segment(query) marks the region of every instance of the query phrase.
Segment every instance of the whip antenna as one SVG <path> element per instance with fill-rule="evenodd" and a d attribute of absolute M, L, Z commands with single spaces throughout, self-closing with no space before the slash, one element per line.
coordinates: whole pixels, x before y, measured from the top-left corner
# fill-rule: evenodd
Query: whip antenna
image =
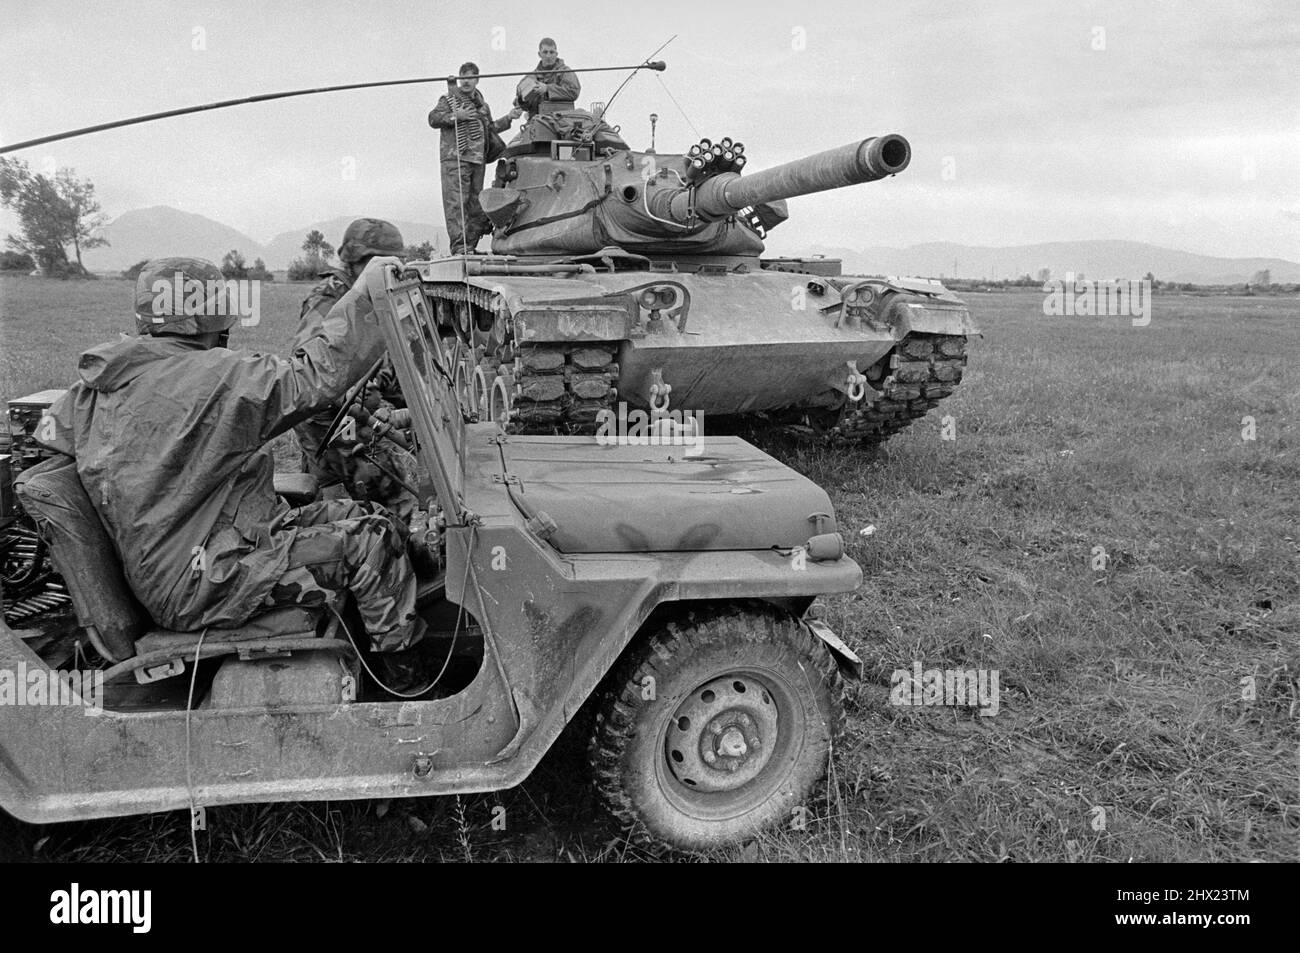
<path fill-rule="evenodd" d="M 449 81 L 454 82 L 457 77 L 452 75 L 338 85 L 263 94 L 194 106 L 178 108 L 100 124 L 28 140 L 0 147 L 0 154 L 107 130 L 178 116 L 241 105 L 302 96 L 353 90 Z M 634 67 L 618 66 L 587 68 L 569 68 L 568 72 L 576 73 L 649 69 L 662 72 L 666 67 L 666 63 L 659 61 L 642 63 Z M 525 70 L 480 74 L 480 78 L 514 77 L 531 74 L 536 70 Z"/>

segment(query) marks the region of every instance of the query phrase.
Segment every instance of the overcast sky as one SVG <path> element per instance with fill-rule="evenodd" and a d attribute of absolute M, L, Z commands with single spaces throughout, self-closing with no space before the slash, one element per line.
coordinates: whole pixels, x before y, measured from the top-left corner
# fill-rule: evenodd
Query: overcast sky
<path fill-rule="evenodd" d="M 0 142 L 6 143 L 141 113 L 284 89 L 445 74 L 472 58 L 484 72 L 533 67 L 538 37 L 552 35 L 570 66 L 637 63 L 673 34 L 664 75 L 641 73 L 627 85 L 608 117 L 636 148 L 649 145 L 649 113 L 658 113 L 658 151 L 681 151 L 701 135 L 744 140 L 753 169 L 871 135 L 897 131 L 913 143 L 913 164 L 895 179 L 791 202 L 792 220 L 773 233 L 770 250 L 790 254 L 808 243 L 857 247 L 943 241 L 992 246 L 1104 237 L 1137 240 L 1211 255 L 1300 257 L 1300 6 L 1293 2 L 1005 2 L 981 11 L 965 3 L 754 2 L 454 3 L 33 3 L 0 0 Z M 209 216 L 264 242 L 276 233 L 335 216 L 367 214 L 442 224 L 435 132 L 425 120 L 441 89 L 433 85 L 342 93 L 250 105 L 100 133 L 19 153 L 37 169 L 69 165 L 94 182 L 107 214 L 161 203 Z M 497 115 L 508 109 L 515 80 L 496 79 L 480 86 Z M 621 74 L 585 76 L 582 100 L 608 99 Z"/>

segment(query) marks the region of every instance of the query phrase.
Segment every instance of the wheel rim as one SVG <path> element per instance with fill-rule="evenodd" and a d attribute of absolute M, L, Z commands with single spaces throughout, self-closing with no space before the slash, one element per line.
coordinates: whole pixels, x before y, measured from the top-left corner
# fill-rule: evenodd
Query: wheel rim
<path fill-rule="evenodd" d="M 780 793 L 802 750 L 807 719 L 793 687 L 772 673 L 737 670 L 705 682 L 686 695 L 663 727 L 657 775 L 662 792 L 680 810 L 699 819 L 721 820 L 748 813 Z"/>

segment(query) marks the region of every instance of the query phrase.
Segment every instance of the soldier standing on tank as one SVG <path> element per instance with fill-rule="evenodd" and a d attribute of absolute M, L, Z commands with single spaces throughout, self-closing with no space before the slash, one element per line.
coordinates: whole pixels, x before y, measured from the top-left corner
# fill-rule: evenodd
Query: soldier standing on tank
<path fill-rule="evenodd" d="M 540 111 L 540 106 L 543 101 L 575 102 L 580 94 L 581 86 L 577 76 L 558 55 L 555 39 L 545 37 L 539 41 L 539 63 L 534 72 L 527 75 L 519 82 L 514 106 L 526 110 L 531 121 Z"/>
<path fill-rule="evenodd" d="M 230 292 L 217 266 L 202 259 L 168 258 L 148 262 L 137 279 L 135 305 L 137 336 L 100 345 L 80 355 L 79 380 L 51 407 L 53 446 L 75 458 L 78 475 L 120 554 L 131 589 L 159 626 L 181 632 L 240 625 L 257 614 L 282 606 L 323 607 L 350 591 L 376 652 L 403 654 L 384 666 L 391 679 L 419 672 L 416 656 L 403 652 L 423 637 L 426 628 L 415 612 L 416 581 L 405 547 L 405 530 L 379 504 L 329 499 L 290 510 L 273 489 L 274 460 L 267 443 L 313 413 L 329 406 L 354 385 L 386 350 L 364 280 L 319 317 L 318 330 L 288 358 L 225 348 L 238 314 L 221 298 Z M 183 314 L 164 306 L 175 287 L 187 289 Z"/>
<path fill-rule="evenodd" d="M 512 122 L 523 113 L 517 106 L 499 120 L 492 120 L 490 109 L 477 89 L 479 69 L 473 62 L 467 62 L 459 68 L 458 77 L 428 116 L 430 126 L 441 130 L 440 153 L 441 178 L 444 212 L 452 254 L 474 254 L 481 237 L 491 232 L 491 223 L 481 208 L 479 194 L 483 188 L 485 164 L 497 157 L 490 154 L 488 130 L 499 133 L 509 129 Z"/>
<path fill-rule="evenodd" d="M 340 490 L 353 498 L 381 503 L 404 521 L 409 521 L 417 501 L 390 473 L 410 477 L 410 469 L 400 451 L 382 442 L 368 452 L 389 474 L 374 463 L 349 454 L 345 446 L 331 446 L 318 454 L 339 408 L 333 405 L 299 424 L 295 430 L 302 453 L 301 469 L 316 477 L 322 490 L 328 495 Z M 302 304 L 299 323 L 290 350 L 296 354 L 308 340 L 320 333 L 322 321 L 333 305 L 345 295 L 371 258 L 378 255 L 400 255 L 404 250 L 403 238 L 397 228 L 387 221 L 361 217 L 347 226 L 338 253 L 342 268 L 328 268 L 320 274 L 323 280 L 312 289 Z M 390 363 L 385 359 L 375 382 L 387 405 L 403 404 Z"/>

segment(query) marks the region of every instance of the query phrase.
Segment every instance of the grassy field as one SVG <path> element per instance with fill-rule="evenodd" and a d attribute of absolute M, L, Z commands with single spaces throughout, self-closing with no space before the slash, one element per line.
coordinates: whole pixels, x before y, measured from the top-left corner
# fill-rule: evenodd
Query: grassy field
<path fill-rule="evenodd" d="M 820 613 L 866 662 L 866 680 L 848 690 L 848 731 L 804 830 L 781 830 L 718 859 L 934 861 L 1284 861 L 1300 857 L 1300 681 L 1300 301 L 1274 298 L 1156 297 L 1150 326 L 1132 328 L 1127 318 L 1043 317 L 1038 293 L 969 294 L 984 336 L 972 342 L 966 381 L 938 413 L 951 415 L 956 439 L 943 440 L 939 416 L 923 420 L 873 456 L 769 442 L 768 449 L 826 486 L 866 579 L 857 594 L 823 601 Z M 211 860 L 617 860 L 644 857 L 596 818 L 594 800 L 580 781 L 584 740 L 566 735 L 526 785 L 498 794 L 453 799 L 213 808 L 199 850 Z M 130 285 L 124 282 L 66 283 L 0 278 L 0 398 L 67 383 L 79 350 L 129 327 Z M 186 818 L 172 815 L 36 828 L 0 816 L 0 859 L 185 860 L 190 849 Z M 1000 673 L 1001 707 L 993 718 L 960 708 L 908 708 L 889 705 L 890 675 L 918 661 L 927 668 L 987 668 Z M 252 346 L 273 350 L 291 336 L 301 285 L 270 288 Z M 496 805 L 506 807 L 506 831 L 490 827 Z M 1243 439 L 1245 417 L 1254 418 L 1254 440 Z"/>

